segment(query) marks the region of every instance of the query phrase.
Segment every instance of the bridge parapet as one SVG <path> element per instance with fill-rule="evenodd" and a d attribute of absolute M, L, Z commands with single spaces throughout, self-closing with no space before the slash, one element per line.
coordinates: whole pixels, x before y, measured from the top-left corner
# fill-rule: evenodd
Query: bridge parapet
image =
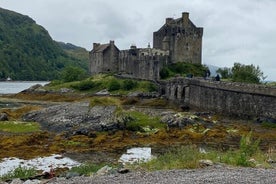
<path fill-rule="evenodd" d="M 212 111 L 227 113 L 231 115 L 252 116 L 264 116 L 269 117 L 276 118 L 276 87 L 264 85 L 247 84 L 241 83 L 229 82 L 215 81 L 205 80 L 201 78 L 182 78 L 178 77 L 167 81 L 160 81 L 162 88 L 162 94 L 166 96 L 168 99 L 173 100 L 177 103 L 201 109 Z"/>

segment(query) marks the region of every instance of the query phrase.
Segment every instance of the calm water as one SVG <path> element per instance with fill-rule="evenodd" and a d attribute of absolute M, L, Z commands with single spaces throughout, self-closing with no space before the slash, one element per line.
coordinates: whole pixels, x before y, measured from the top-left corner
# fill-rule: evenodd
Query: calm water
<path fill-rule="evenodd" d="M 12 94 L 17 93 L 29 88 L 30 87 L 36 84 L 39 84 L 44 85 L 50 82 L 40 81 L 6 81 L 4 82 L 0 82 L 0 94 Z"/>

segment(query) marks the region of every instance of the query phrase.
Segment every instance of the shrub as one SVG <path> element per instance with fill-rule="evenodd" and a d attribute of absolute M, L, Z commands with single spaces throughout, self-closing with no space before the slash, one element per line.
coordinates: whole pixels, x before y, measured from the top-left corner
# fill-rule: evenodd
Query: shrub
<path fill-rule="evenodd" d="M 2 176 L 1 177 L 2 180 L 10 180 L 16 178 L 23 179 L 27 179 L 31 177 L 36 175 L 37 173 L 37 171 L 33 168 L 28 168 L 19 166 L 19 167 L 15 169 L 15 170 L 8 173 Z"/>
<path fill-rule="evenodd" d="M 84 80 L 86 81 L 82 81 L 76 84 L 71 85 L 71 87 L 77 90 L 83 91 L 91 89 L 95 87 L 96 86 L 98 85 L 94 82 L 89 80 Z"/>
<path fill-rule="evenodd" d="M 258 151 L 259 151 L 259 145 L 260 141 L 259 139 L 255 141 L 252 140 L 252 132 L 250 132 L 250 133 L 244 136 L 243 135 L 240 141 L 240 152 L 246 156 L 250 157 L 251 156 Z"/>
<path fill-rule="evenodd" d="M 169 77 L 170 75 L 170 70 L 166 67 L 165 67 L 161 69 L 160 73 L 160 77 L 161 79 L 165 79 Z"/>
<path fill-rule="evenodd" d="M 87 77 L 86 71 L 81 68 L 77 67 L 69 66 L 70 67 L 66 67 L 61 73 L 61 77 L 64 82 L 70 82 L 75 81 L 82 80 Z"/>
<path fill-rule="evenodd" d="M 108 84 L 108 91 L 115 91 L 120 89 L 121 87 L 121 85 L 118 80 L 114 79 L 112 79 Z"/>
<path fill-rule="evenodd" d="M 134 89 L 137 85 L 138 84 L 137 81 L 129 80 L 125 80 L 124 79 L 122 88 L 125 90 L 130 90 Z"/>

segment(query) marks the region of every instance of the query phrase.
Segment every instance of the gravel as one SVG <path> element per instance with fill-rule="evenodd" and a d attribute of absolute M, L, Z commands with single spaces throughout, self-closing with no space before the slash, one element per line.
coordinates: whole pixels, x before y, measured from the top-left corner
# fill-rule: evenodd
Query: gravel
<path fill-rule="evenodd" d="M 164 184 L 183 183 L 203 184 L 208 183 L 224 183 L 231 184 L 235 183 L 254 184 L 271 184 L 276 183 L 276 169 L 245 168 L 216 167 L 208 167 L 204 169 L 188 170 L 174 170 L 166 171 L 144 172 L 132 172 L 125 174 L 120 174 L 118 173 L 109 175 L 93 177 L 76 177 L 68 179 L 64 178 L 56 178 L 46 183 L 67 184 L 91 184 L 95 183 L 99 184 L 116 183 L 124 184 L 125 183 L 130 184 L 134 184 L 164 183 Z"/>

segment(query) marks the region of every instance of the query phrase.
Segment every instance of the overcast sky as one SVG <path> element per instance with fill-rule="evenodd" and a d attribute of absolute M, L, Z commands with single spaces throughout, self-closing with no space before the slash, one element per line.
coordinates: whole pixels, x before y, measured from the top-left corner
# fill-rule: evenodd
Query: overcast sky
<path fill-rule="evenodd" d="M 0 7 L 15 11 L 33 18 L 36 22 L 48 30 L 54 40 L 72 43 L 85 48 L 91 51 L 93 42 L 107 43 L 110 40 L 115 40 L 115 44 L 121 49 L 127 49 L 131 44 L 135 44 L 139 47 L 146 47 L 149 42 L 152 44 L 152 36 L 153 32 L 158 30 L 164 23 L 166 17 L 180 18 L 182 12 L 190 12 L 190 18 L 197 27 L 204 27 L 203 46 L 203 64 L 209 64 L 221 67 L 232 67 L 234 62 L 239 62 L 245 64 L 250 64 L 259 65 L 264 73 L 268 76 L 266 80 L 272 80 L 276 81 L 276 0 L 194 0 L 190 1 L 182 0 L 0 0 Z"/>

